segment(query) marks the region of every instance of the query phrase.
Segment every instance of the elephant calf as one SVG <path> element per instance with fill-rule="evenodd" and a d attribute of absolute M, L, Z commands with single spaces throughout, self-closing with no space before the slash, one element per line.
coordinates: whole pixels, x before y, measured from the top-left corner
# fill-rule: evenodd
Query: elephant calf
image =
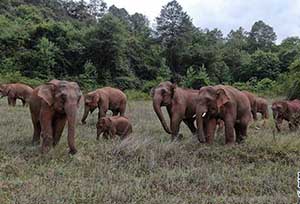
<path fill-rule="evenodd" d="M 119 114 L 119 112 L 121 116 L 124 116 L 126 108 L 127 98 L 125 94 L 120 90 L 115 88 L 109 87 L 103 87 L 105 88 L 98 89 L 94 91 L 87 93 L 84 97 L 85 106 L 84 110 L 84 114 L 81 121 L 84 125 L 88 116 L 89 112 L 91 113 L 97 108 L 99 109 L 98 116 L 98 121 L 101 117 L 105 117 L 108 110 L 112 111 L 114 116 Z"/>
<path fill-rule="evenodd" d="M 257 97 L 256 100 L 257 111 L 259 114 L 260 112 L 262 116 L 262 120 L 263 118 L 264 120 L 269 118 L 269 115 L 268 104 L 267 100 L 263 98 Z"/>
<path fill-rule="evenodd" d="M 98 141 L 100 136 L 103 132 L 103 137 L 107 140 L 109 135 L 112 138 L 116 137 L 115 136 L 115 135 L 119 135 L 121 138 L 122 139 L 126 138 L 128 135 L 132 133 L 132 126 L 128 119 L 129 118 L 127 118 L 123 116 L 113 116 L 109 117 L 104 117 L 99 120 L 96 126 L 97 128 L 97 139 Z"/>
<path fill-rule="evenodd" d="M 0 95 L 3 95 L 0 97 L 4 97 L 7 96 L 8 102 L 9 105 L 14 106 L 16 105 L 16 100 L 19 99 L 22 101 L 24 107 L 25 105 L 25 104 L 29 102 L 29 99 L 33 91 L 33 89 L 29 86 L 24 84 L 18 83 L 13 83 L 9 84 L 4 84 L 0 85 Z"/>
<path fill-rule="evenodd" d="M 77 152 L 75 145 L 75 129 L 76 117 L 77 111 L 79 107 L 79 102 L 82 95 L 79 87 L 77 83 L 73 82 L 54 80 L 49 82 L 34 89 L 29 103 L 33 126 L 34 126 L 33 143 L 40 143 L 40 137 L 42 137 L 42 153 L 48 152 L 51 145 L 55 146 L 59 141 L 65 125 L 68 121 L 68 144 L 70 149 L 69 153 L 74 154 Z"/>
<path fill-rule="evenodd" d="M 288 121 L 290 130 L 294 130 L 295 128 L 293 124 L 295 124 L 295 121 L 293 121 L 293 115 L 295 114 L 299 114 L 300 112 L 300 100 L 296 99 L 295 100 L 289 101 L 288 100 L 284 100 L 273 102 L 272 107 L 273 115 L 275 122 L 276 129 L 277 129 L 279 133 L 281 131 L 281 127 L 280 127 L 283 121 L 284 120 Z"/>

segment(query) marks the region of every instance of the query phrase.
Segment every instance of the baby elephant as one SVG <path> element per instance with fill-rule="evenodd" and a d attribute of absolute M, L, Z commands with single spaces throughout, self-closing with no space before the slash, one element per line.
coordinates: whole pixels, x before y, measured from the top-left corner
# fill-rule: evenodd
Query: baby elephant
<path fill-rule="evenodd" d="M 108 136 L 109 136 L 114 139 L 115 135 L 119 135 L 121 138 L 122 139 L 126 138 L 128 135 L 132 133 L 132 126 L 127 118 L 123 116 L 112 116 L 110 117 L 104 117 L 100 119 L 99 120 L 97 123 L 96 128 L 97 126 L 97 140 L 99 140 L 99 136 L 103 133 L 103 137 L 108 140 Z"/>

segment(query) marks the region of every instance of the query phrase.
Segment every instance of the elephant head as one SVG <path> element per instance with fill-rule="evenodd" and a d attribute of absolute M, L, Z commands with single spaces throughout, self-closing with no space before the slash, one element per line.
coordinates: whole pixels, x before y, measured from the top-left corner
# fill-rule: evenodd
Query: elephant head
<path fill-rule="evenodd" d="M 153 88 L 152 88 L 150 93 L 153 101 L 153 106 L 154 110 L 158 117 L 165 131 L 169 134 L 171 134 L 170 128 L 168 126 L 163 115 L 161 108 L 163 106 L 170 106 L 172 103 L 172 101 L 176 87 L 176 84 L 171 84 L 173 83 L 166 81 L 168 82 L 163 82 L 158 85 L 157 87 Z"/>
<path fill-rule="evenodd" d="M 77 111 L 79 107 L 80 101 L 82 95 L 79 87 L 77 83 L 73 82 L 53 80 L 46 84 L 41 86 L 38 90 L 37 94 L 45 103 L 49 108 L 50 106 L 55 113 L 65 114 L 68 122 L 68 140 L 70 151 L 76 151 L 74 145 L 75 129 L 76 117 Z"/>
<path fill-rule="evenodd" d="M 205 142 L 204 125 L 204 120 L 207 119 L 217 117 L 218 113 L 219 113 L 221 108 L 228 102 L 229 102 L 229 98 L 223 88 L 218 88 L 210 86 L 206 86 L 208 87 L 202 87 L 199 91 L 198 101 L 197 106 L 196 114 L 198 133 L 198 138 L 200 142 Z"/>
<path fill-rule="evenodd" d="M 0 85 L 0 97 L 4 97 L 7 96 L 10 90 L 9 85 L 7 84 L 4 84 Z"/>
<path fill-rule="evenodd" d="M 273 103 L 271 108 L 273 113 L 273 117 L 275 121 L 276 128 L 280 131 L 279 124 L 281 124 L 284 118 L 286 118 L 286 114 L 288 114 L 288 105 L 286 101 L 278 101 Z"/>
<path fill-rule="evenodd" d="M 99 101 L 101 97 L 100 93 L 99 93 L 95 91 L 90 93 L 89 93 L 84 96 L 84 114 L 81 121 L 82 121 L 83 124 L 85 124 L 85 121 L 90 111 L 91 114 L 98 106 Z"/>
<path fill-rule="evenodd" d="M 98 139 L 100 135 L 104 132 L 107 132 L 111 130 L 112 128 L 112 121 L 109 117 L 106 117 L 102 118 L 98 121 L 96 126 L 97 128 L 97 139 Z"/>

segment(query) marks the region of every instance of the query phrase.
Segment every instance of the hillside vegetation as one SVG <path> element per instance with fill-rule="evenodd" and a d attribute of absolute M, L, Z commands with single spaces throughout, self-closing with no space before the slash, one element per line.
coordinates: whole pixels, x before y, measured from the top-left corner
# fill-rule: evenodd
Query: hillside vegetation
<path fill-rule="evenodd" d="M 1 0 L 0 5 L 0 83 L 9 82 L 24 82 L 33 86 L 55 78 L 77 81 L 83 89 L 93 89 L 100 86 L 112 85 L 122 89 L 138 89 L 146 93 L 161 81 L 172 80 L 183 86 L 197 88 L 204 85 L 221 84 L 230 84 L 242 89 L 246 89 L 263 94 L 274 95 L 286 94 L 287 88 L 294 87 L 294 81 L 300 77 L 300 41 L 299 36 L 289 36 L 281 42 L 277 41 L 276 31 L 264 21 L 256 19 L 249 31 L 241 27 L 233 28 L 226 36 L 219 28 L 211 29 L 195 26 L 191 18 L 177 1 L 173 0 L 164 5 L 154 22 L 149 22 L 146 16 L 140 13 L 129 14 L 125 9 L 112 5 L 108 7 L 104 0 Z"/>
<path fill-rule="evenodd" d="M 78 152 L 75 156 L 68 155 L 65 132 L 59 145 L 48 154 L 41 156 L 38 146 L 31 146 L 32 127 L 29 110 L 20 106 L 14 107 L 8 107 L 6 101 L 0 100 L 0 204 L 21 203 L 25 204 L 40 203 L 50 204 L 67 203 L 158 203 L 182 204 L 187 203 L 225 203 L 250 203 L 257 204 L 272 203 L 277 204 L 296 203 L 297 172 L 300 168 L 300 141 L 299 132 L 289 133 L 286 126 L 281 134 L 273 134 L 274 126 L 271 120 L 267 123 L 267 127 L 258 129 L 254 126 L 260 126 L 261 122 L 251 125 L 248 138 L 244 144 L 231 147 L 224 146 L 224 138 L 223 131 L 219 132 L 213 145 L 198 144 L 197 139 L 193 137 L 183 123 L 180 129 L 185 138 L 179 142 L 170 142 L 170 136 L 165 133 L 154 113 L 150 101 L 129 101 L 127 113 L 132 122 L 134 131 L 130 138 L 123 141 L 117 140 L 96 140 L 96 113 L 88 118 L 86 125 L 77 124 L 76 141 Z M 81 109 L 79 117 L 83 115 Z"/>

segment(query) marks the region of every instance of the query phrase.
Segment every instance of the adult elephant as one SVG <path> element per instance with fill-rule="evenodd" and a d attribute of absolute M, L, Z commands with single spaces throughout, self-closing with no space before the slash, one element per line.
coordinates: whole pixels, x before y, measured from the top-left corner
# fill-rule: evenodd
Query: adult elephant
<path fill-rule="evenodd" d="M 28 102 L 33 90 L 30 86 L 24 84 L 18 83 L 11 83 L 9 84 L 4 84 L 0 85 L 0 91 L 1 97 L 3 97 L 7 96 L 8 102 L 9 105 L 14 106 L 16 105 L 16 100 L 19 99 L 22 101 L 24 107 Z"/>
<path fill-rule="evenodd" d="M 295 127 L 293 125 L 293 115 L 297 113 L 298 114 L 300 114 L 300 100 L 296 99 L 291 101 L 286 100 L 282 100 L 273 102 L 272 107 L 273 117 L 274 117 L 276 129 L 277 129 L 279 133 L 281 131 L 281 127 L 280 127 L 283 121 L 284 120 L 288 121 L 290 130 L 294 130 Z"/>
<path fill-rule="evenodd" d="M 39 143 L 42 136 L 42 152 L 45 153 L 49 151 L 50 145 L 55 146 L 59 142 L 62 132 L 67 120 L 68 122 L 68 144 L 70 149 L 69 153 L 74 154 L 77 152 L 75 145 L 75 127 L 77 111 L 79 107 L 79 102 L 82 95 L 79 87 L 77 83 L 74 82 L 55 80 L 50 81 L 50 82 L 35 88 L 30 99 L 30 109 L 34 130 L 32 143 Z"/>
<path fill-rule="evenodd" d="M 241 91 L 248 97 L 249 103 L 250 101 L 251 111 L 252 115 L 254 120 L 257 120 L 257 100 L 256 102 L 257 96 L 252 93 L 248 91 Z"/>
<path fill-rule="evenodd" d="M 197 120 L 197 130 L 198 138 L 200 142 L 212 143 L 214 138 L 217 120 L 220 119 L 224 121 L 225 131 L 225 144 L 233 144 L 235 141 L 234 137 L 236 134 L 236 142 L 240 143 L 247 135 L 247 129 L 248 125 L 252 118 L 251 112 L 251 108 L 250 103 L 246 95 L 242 92 L 230 86 L 216 85 L 218 86 L 212 86 L 202 87 L 199 91 L 198 95 L 197 112 L 196 116 Z"/>
<path fill-rule="evenodd" d="M 84 124 L 85 124 L 89 113 L 91 113 L 97 108 L 99 109 L 98 116 L 98 120 L 101 118 L 106 116 L 106 112 L 110 110 L 112 111 L 114 116 L 118 115 L 120 113 L 121 116 L 124 116 L 126 109 L 127 98 L 125 94 L 120 90 L 115 88 L 109 87 L 104 87 L 88 93 L 84 96 L 85 107 L 84 110 L 84 114 L 81 121 L 83 125 Z"/>
<path fill-rule="evenodd" d="M 179 130 L 180 124 L 183 121 L 189 128 L 194 135 L 196 132 L 196 128 L 194 124 L 196 111 L 196 107 L 198 94 L 198 90 L 180 88 L 168 81 L 160 83 L 157 87 L 151 89 L 151 94 L 153 102 L 153 106 L 154 110 L 158 117 L 165 131 L 169 134 L 171 134 L 171 139 L 173 140 L 178 137 Z M 170 129 L 166 122 L 161 109 L 162 105 L 166 107 L 168 114 L 170 118 Z"/>

